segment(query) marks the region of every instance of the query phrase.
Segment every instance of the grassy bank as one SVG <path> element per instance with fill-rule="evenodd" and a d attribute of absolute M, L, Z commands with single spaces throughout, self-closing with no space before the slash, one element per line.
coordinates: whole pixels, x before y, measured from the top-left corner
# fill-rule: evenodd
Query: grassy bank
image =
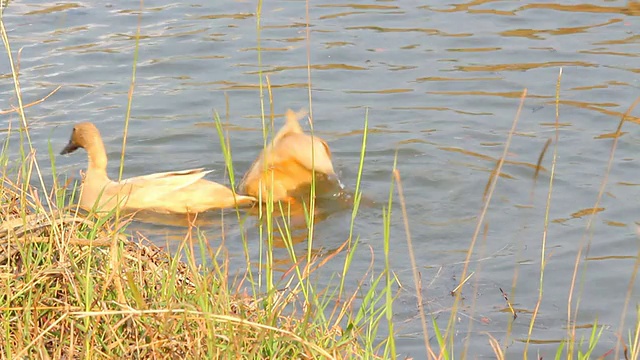
<path fill-rule="evenodd" d="M 228 274 L 224 259 L 207 269 L 180 261 L 154 246 L 125 235 L 126 221 L 122 220 L 119 228 L 114 228 L 113 221 L 88 220 L 63 210 L 48 210 L 31 191 L 23 191 L 20 183 L 11 183 L 5 178 L 2 194 L 2 250 L 1 254 L 2 278 L 0 323 L 4 326 L 0 336 L 3 358 L 53 358 L 71 357 L 91 358 L 133 356 L 141 358 L 235 358 L 239 355 L 246 358 L 344 358 L 367 353 L 359 339 L 360 325 L 354 319 L 349 334 L 323 316 L 323 308 L 318 308 L 303 295 L 300 286 L 283 287 L 263 296 L 249 296 L 237 291 L 244 284 L 227 282 Z M 195 242 L 200 248 L 207 248 L 206 240 L 194 234 L 183 243 Z M 184 246 L 183 250 L 189 255 L 190 247 Z M 345 312 L 348 306 L 337 310 Z"/>

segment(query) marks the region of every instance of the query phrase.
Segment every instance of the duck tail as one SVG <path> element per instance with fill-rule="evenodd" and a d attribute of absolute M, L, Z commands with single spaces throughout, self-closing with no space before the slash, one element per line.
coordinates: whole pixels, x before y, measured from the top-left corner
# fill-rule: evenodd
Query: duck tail
<path fill-rule="evenodd" d="M 285 114 L 286 121 L 286 125 L 289 126 L 294 127 L 302 131 L 302 130 L 299 124 L 299 121 L 308 115 L 308 111 L 306 109 L 302 108 L 297 112 L 295 112 L 291 109 L 288 109 Z"/>
<path fill-rule="evenodd" d="M 256 202 L 258 200 L 257 199 L 251 196 L 246 195 L 242 195 L 236 194 L 235 197 L 236 203 L 239 205 L 250 205 Z"/>

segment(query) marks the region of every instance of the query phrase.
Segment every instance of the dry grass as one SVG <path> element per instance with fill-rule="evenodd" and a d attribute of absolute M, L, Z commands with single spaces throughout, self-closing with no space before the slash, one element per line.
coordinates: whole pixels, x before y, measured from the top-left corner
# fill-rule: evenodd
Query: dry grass
<path fill-rule="evenodd" d="M 0 333 L 0 341 L 3 345 L 2 358 L 93 358 L 134 356 L 138 358 L 314 358 L 318 357 L 341 358 L 363 352 L 355 337 L 342 337 L 338 327 L 327 329 L 307 321 L 315 310 L 305 309 L 306 318 L 299 316 L 300 304 L 298 294 L 290 289 L 281 290 L 267 298 L 256 298 L 234 290 L 242 286 L 227 283 L 224 263 L 214 265 L 215 270 L 190 266 L 144 240 L 134 241 L 125 235 L 126 221 L 116 228 L 111 221 L 85 219 L 70 211 L 48 210 L 39 201 L 34 190 L 22 191 L 23 187 L 5 180 L 2 190 L 2 222 L 0 228 L 0 322 L 4 327 Z M 118 258 L 120 272 L 113 273 L 109 266 L 113 252 Z M 115 236 L 118 249 L 114 252 L 109 250 Z"/>

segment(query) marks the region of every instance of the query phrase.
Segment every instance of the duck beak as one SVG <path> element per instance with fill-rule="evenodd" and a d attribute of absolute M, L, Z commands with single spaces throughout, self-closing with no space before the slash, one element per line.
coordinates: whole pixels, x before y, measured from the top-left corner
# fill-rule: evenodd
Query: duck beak
<path fill-rule="evenodd" d="M 65 147 L 60 153 L 62 155 L 68 154 L 73 152 L 79 148 L 79 146 L 74 143 L 72 142 L 74 141 L 69 141 L 69 142 Z"/>

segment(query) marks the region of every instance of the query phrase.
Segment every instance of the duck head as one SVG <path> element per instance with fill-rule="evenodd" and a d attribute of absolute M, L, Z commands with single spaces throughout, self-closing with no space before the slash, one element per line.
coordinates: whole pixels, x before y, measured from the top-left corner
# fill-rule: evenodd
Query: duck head
<path fill-rule="evenodd" d="M 65 147 L 60 154 L 62 155 L 71 153 L 75 151 L 79 148 L 83 148 L 86 149 L 98 140 L 100 141 L 100 135 L 99 131 L 94 124 L 88 122 L 84 122 L 75 125 L 72 131 L 71 137 L 68 143 Z"/>
<path fill-rule="evenodd" d="M 74 126 L 69 142 L 61 152 L 61 155 L 72 153 L 79 148 L 85 149 L 88 155 L 89 161 L 88 172 L 97 173 L 102 177 L 106 177 L 107 158 L 103 142 L 99 131 L 93 123 L 87 122 L 82 123 L 79 123 Z"/>

